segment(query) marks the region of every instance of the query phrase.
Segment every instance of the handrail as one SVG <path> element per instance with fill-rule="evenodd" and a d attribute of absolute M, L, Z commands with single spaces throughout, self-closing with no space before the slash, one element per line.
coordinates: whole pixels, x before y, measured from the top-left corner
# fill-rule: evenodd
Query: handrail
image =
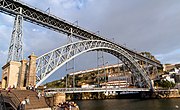
<path fill-rule="evenodd" d="M 2 110 L 6 110 L 6 108 L 4 100 L 2 93 L 0 96 L 0 100 L 2 100 L 0 103 L 2 107 L 0 107 L 4 109 Z"/>
<path fill-rule="evenodd" d="M 21 101 L 20 100 L 15 93 L 11 92 L 11 93 L 16 97 L 12 99 L 16 99 L 15 102 L 19 102 L 18 101 L 20 102 L 15 104 L 20 105 Z"/>
<path fill-rule="evenodd" d="M 11 97 L 6 96 L 4 97 L 8 97 L 6 99 L 7 104 L 8 103 L 16 110 L 17 108 L 13 101 L 11 101 L 13 100 L 9 98 Z"/>
<path fill-rule="evenodd" d="M 3 94 L 5 98 L 6 96 L 9 102 L 10 101 L 13 107 L 17 108 L 20 104 L 21 101 L 19 99 L 16 95 L 17 94 L 14 94 L 11 90 L 11 92 L 8 96 L 6 92 L 8 91 L 2 91 L 5 93 Z M 14 97 L 13 98 L 13 96 L 14 96 Z M 19 102 L 19 103 L 18 104 L 18 102 Z"/>

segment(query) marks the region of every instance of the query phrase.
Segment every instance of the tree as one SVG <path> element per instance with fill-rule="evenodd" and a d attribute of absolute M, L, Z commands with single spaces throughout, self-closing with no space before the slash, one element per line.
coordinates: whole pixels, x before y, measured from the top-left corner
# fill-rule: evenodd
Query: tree
<path fill-rule="evenodd" d="M 161 82 L 160 80 L 159 86 L 163 87 L 164 88 L 173 88 L 175 85 L 176 84 L 167 80 L 162 80 Z"/>

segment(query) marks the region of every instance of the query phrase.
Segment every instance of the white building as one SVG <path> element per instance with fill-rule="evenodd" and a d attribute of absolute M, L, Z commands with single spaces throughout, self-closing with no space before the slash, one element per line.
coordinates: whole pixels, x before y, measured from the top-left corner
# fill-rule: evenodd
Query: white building
<path fill-rule="evenodd" d="M 170 77 L 170 75 L 166 74 L 164 75 L 162 75 L 163 80 L 167 80 L 167 81 L 175 83 L 175 79 Z"/>

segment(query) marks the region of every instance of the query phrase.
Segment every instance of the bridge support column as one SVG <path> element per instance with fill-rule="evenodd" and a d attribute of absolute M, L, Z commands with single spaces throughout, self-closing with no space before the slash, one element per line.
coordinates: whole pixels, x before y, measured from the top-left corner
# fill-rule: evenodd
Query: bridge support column
<path fill-rule="evenodd" d="M 19 14 L 22 14 L 22 8 L 20 8 L 20 11 L 18 15 L 16 15 L 14 23 L 13 31 L 12 33 L 11 40 L 9 48 L 8 57 L 7 62 L 12 61 L 19 61 L 23 59 L 23 49 L 22 36 L 23 38 L 22 33 L 22 25 L 23 17 Z"/>
<path fill-rule="evenodd" d="M 19 70 L 21 66 L 21 63 L 16 61 L 11 61 L 7 63 L 7 64 L 2 67 L 2 87 L 3 89 L 8 87 L 10 86 L 12 86 L 10 87 L 15 86 L 16 88 L 18 80 Z"/>
<path fill-rule="evenodd" d="M 28 71 L 26 77 L 27 78 L 26 82 L 26 86 L 31 85 L 33 86 L 36 85 L 36 58 L 38 57 L 33 54 L 35 53 L 31 54 L 28 58 L 29 58 L 29 66 Z"/>
<path fill-rule="evenodd" d="M 53 105 L 57 106 L 59 103 L 62 103 L 66 101 L 66 97 L 65 93 L 56 93 L 53 97 Z"/>
<path fill-rule="evenodd" d="M 26 79 L 25 75 L 27 74 L 27 62 L 29 61 L 25 60 L 22 60 L 21 62 L 21 66 L 20 73 L 18 79 L 18 81 L 17 88 L 22 89 L 24 88 L 22 87 L 26 87 Z"/>

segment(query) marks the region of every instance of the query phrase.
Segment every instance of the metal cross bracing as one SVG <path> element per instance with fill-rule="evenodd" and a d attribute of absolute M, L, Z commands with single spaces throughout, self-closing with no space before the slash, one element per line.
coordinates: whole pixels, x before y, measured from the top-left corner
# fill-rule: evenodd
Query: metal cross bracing
<path fill-rule="evenodd" d="M 23 38 L 22 33 L 22 25 L 23 17 L 21 15 L 17 15 L 15 18 L 13 30 L 10 44 L 9 49 L 7 62 L 12 61 L 19 61 L 23 59 L 23 47 L 22 36 Z M 20 12 L 22 11 L 22 7 L 20 10 L 21 10 Z"/>
<path fill-rule="evenodd" d="M 162 67 L 162 65 L 158 62 L 157 62 L 139 54 L 138 53 L 123 46 L 117 43 L 113 42 L 94 33 L 86 30 L 77 26 L 73 25 L 73 24 L 66 21 L 62 19 L 50 14 L 46 12 L 33 7 L 19 1 L 11 0 L 0 0 L 0 12 L 11 15 L 12 16 L 21 15 L 25 21 L 26 21 L 51 29 L 55 31 L 60 32 L 64 34 L 70 35 L 72 30 L 73 36 L 79 39 L 86 40 L 88 39 L 101 40 L 107 41 L 121 48 L 122 48 L 134 57 L 135 59 L 143 61 L 147 61 L 147 63 L 158 67 Z M 20 13 L 20 9 L 22 8 L 22 13 Z"/>
<path fill-rule="evenodd" d="M 98 40 L 83 40 L 85 41 L 74 42 L 76 43 L 71 43 L 53 50 L 37 58 L 37 64 L 36 73 L 38 77 L 37 79 L 39 79 L 36 86 L 38 86 L 44 81 L 58 69 L 69 61 L 78 56 L 84 53 L 91 51 L 96 51 L 94 50 L 103 51 L 109 53 L 115 56 L 121 60 L 132 72 L 132 73 L 134 76 L 137 83 L 136 84 L 140 87 L 146 87 L 151 89 L 153 88 L 151 82 L 151 80 L 144 69 L 140 67 L 140 66 L 130 54 L 120 47 L 112 43 L 106 41 Z"/>

